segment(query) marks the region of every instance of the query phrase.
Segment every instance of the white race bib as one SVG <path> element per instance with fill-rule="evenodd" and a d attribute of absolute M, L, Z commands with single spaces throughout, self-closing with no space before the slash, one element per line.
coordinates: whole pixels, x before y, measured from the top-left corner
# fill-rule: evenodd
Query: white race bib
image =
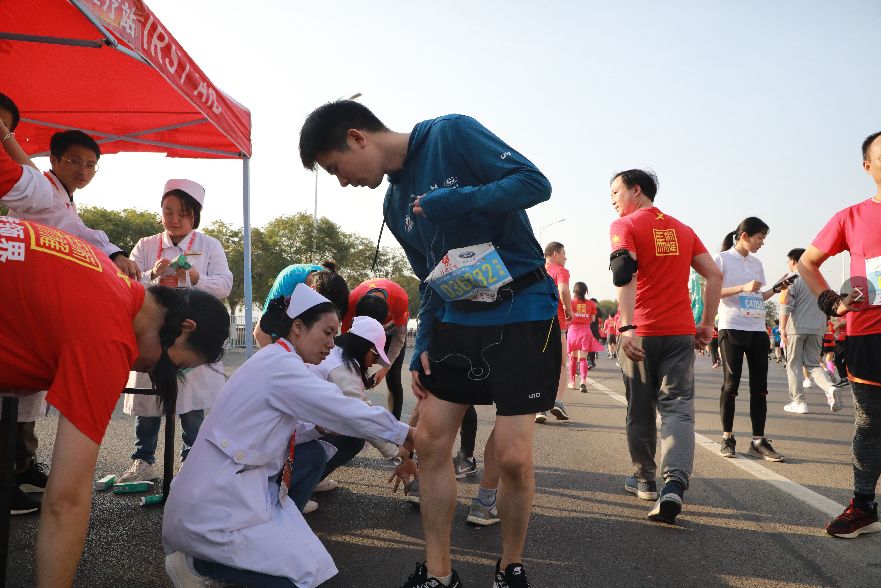
<path fill-rule="evenodd" d="M 426 281 L 445 301 L 468 300 L 482 302 L 492 302 L 496 300 L 499 288 L 513 280 L 502 260 L 491 242 L 477 245 L 450 250 L 430 273 Z"/>
<path fill-rule="evenodd" d="M 740 315 L 746 318 L 765 318 L 766 314 L 763 297 L 760 293 L 743 293 L 739 294 L 739 309 Z"/>

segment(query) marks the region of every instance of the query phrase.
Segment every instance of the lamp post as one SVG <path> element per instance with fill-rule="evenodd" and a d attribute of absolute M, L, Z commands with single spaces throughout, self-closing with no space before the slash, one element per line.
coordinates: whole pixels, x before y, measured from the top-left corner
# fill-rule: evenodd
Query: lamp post
<path fill-rule="evenodd" d="M 312 250 L 311 257 L 313 263 L 317 263 L 316 251 L 317 249 L 317 216 L 318 194 L 318 171 L 316 167 L 314 171 L 314 197 L 313 220 Z M 344 100 L 355 100 L 362 96 L 362 93 L 358 92 L 346 98 Z M 338 101 L 344 99 L 341 97 L 336 100 Z"/>
<path fill-rule="evenodd" d="M 566 219 L 567 218 L 563 218 L 558 220 L 542 226 L 539 230 L 539 239 L 540 246 L 542 243 L 542 234 L 544 230 L 545 229 L 551 226 L 565 221 Z"/>

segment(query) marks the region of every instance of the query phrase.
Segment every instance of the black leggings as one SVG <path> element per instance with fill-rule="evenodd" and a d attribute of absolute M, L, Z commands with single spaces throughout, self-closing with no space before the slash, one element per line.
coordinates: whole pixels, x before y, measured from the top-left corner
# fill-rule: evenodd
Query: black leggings
<path fill-rule="evenodd" d="M 338 448 L 337 451 L 332 458 L 328 461 L 324 472 L 321 478 L 322 481 L 329 476 L 334 470 L 352 460 L 365 446 L 365 441 L 362 439 L 340 435 L 326 435 L 320 439 Z"/>
<path fill-rule="evenodd" d="M 710 345 L 710 351 L 713 363 L 720 362 L 719 349 L 719 341 L 718 337 L 712 339 Z"/>
<path fill-rule="evenodd" d="M 476 442 L 477 422 L 477 417 L 476 410 L 472 404 L 464 414 L 460 430 L 460 452 L 466 457 L 473 457 Z"/>
<path fill-rule="evenodd" d="M 847 379 L 846 358 L 846 347 L 847 340 L 842 341 L 836 341 L 834 361 L 840 379 Z"/>
<path fill-rule="evenodd" d="M 389 391 L 388 398 L 389 411 L 394 415 L 396 419 L 400 420 L 402 411 L 403 399 L 403 388 L 401 379 L 402 369 L 406 348 L 400 350 L 400 352 L 398 356 L 392 364 L 386 376 L 385 381 Z"/>
<path fill-rule="evenodd" d="M 721 389 L 720 406 L 723 432 L 733 432 L 735 401 L 740 383 L 744 357 L 745 355 L 749 369 L 750 411 L 753 436 L 763 438 L 767 414 L 767 387 L 768 355 L 770 348 L 770 341 L 765 331 L 746 331 L 722 328 L 719 332 L 719 342 L 723 371 L 723 384 Z"/>

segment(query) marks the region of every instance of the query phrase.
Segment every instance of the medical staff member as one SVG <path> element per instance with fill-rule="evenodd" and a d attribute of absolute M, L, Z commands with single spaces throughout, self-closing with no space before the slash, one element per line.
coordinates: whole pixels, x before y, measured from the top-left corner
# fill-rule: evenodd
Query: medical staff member
<path fill-rule="evenodd" d="M 172 483 L 163 521 L 163 542 L 166 553 L 166 570 L 177 588 L 211 580 L 255 586 L 281 586 L 308 588 L 319 585 L 337 573 L 333 561 L 285 491 L 280 490 L 278 475 L 281 470 L 282 484 L 287 485 L 296 441 L 293 434 L 299 423 L 310 423 L 343 435 L 365 438 L 380 438 L 412 450 L 411 428 L 397 421 L 385 408 L 369 406 L 359 399 L 344 396 L 336 385 L 319 379 L 305 364 L 320 364 L 331 352 L 340 323 L 333 303 L 303 284 L 296 287 L 284 317 L 269 328 L 275 340 L 242 365 L 222 390 L 189 455 L 187 465 Z"/>
<path fill-rule="evenodd" d="M 205 187 L 193 181 L 185 179 L 173 179 L 166 182 L 161 201 L 161 221 L 165 230 L 161 233 L 140 239 L 132 250 L 131 258 L 141 267 L 148 268 L 140 274 L 140 282 L 145 285 L 155 284 L 201 290 L 222 301 L 231 292 L 233 277 L 220 241 L 197 230 L 205 197 Z M 210 409 L 216 396 L 225 382 L 223 362 L 210 365 L 203 365 L 188 372 L 181 382 L 176 407 L 180 419 L 182 440 L 181 459 L 185 460 L 204 419 L 204 409 Z M 135 437 L 135 449 L 129 469 L 118 478 L 119 483 L 152 480 L 159 476 L 154 466 L 156 450 L 163 411 L 155 397 L 137 394 L 125 394 L 123 410 L 127 414 L 136 416 Z M 149 376 L 132 371 L 128 386 L 135 388 L 150 388 Z M 187 269 L 177 268 L 171 264 L 182 255 L 191 267 Z"/>
<path fill-rule="evenodd" d="M 52 459 L 53 465 L 45 492 L 36 549 L 37 587 L 55 588 L 71 586 L 87 533 L 95 466 L 100 443 L 131 369 L 153 373 L 159 395 L 168 400 L 176 395 L 178 371 L 219 359 L 229 330 L 229 314 L 217 299 L 198 291 L 152 287 L 147 290 L 120 271 L 100 249 L 56 228 L 9 217 L 0 217 L 0 335 L 0 391 L 48 390 L 47 401 L 60 412 Z"/>

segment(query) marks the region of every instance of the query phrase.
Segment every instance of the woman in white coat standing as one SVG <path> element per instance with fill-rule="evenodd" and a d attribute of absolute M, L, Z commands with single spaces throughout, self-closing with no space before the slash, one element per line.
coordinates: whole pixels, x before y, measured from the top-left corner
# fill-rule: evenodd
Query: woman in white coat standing
<path fill-rule="evenodd" d="M 341 434 L 364 438 L 378 438 L 413 449 L 411 428 L 395 419 L 387 410 L 344 395 L 336 385 L 318 378 L 305 364 L 319 364 L 332 350 L 340 321 L 332 303 L 302 283 L 296 287 L 284 317 L 270 329 L 276 342 L 263 348 L 241 366 L 223 388 L 190 453 L 186 466 L 172 483 L 163 518 L 163 542 L 166 553 L 166 570 L 175 586 L 210 586 L 212 581 L 262 587 L 313 588 L 337 574 L 334 562 L 281 485 L 290 479 L 298 423 L 311 423 Z"/>
<path fill-rule="evenodd" d="M 132 251 L 131 257 L 142 268 L 149 268 L 141 273 L 140 283 L 201 290 L 221 300 L 228 296 L 232 287 L 232 277 L 225 253 L 219 241 L 198 231 L 205 190 L 199 183 L 184 179 L 173 179 L 166 182 L 161 202 L 162 233 L 140 239 Z M 204 419 L 204 409 L 210 409 L 225 380 L 222 361 L 213 364 L 200 366 L 188 372 L 180 384 L 176 407 L 180 419 L 183 444 L 181 455 L 182 461 L 186 458 Z M 125 394 L 123 409 L 125 413 L 136 416 L 135 447 L 130 468 L 118 478 L 119 483 L 152 480 L 159 477 L 154 465 L 162 412 L 155 396 Z M 128 386 L 136 388 L 150 388 L 149 375 L 132 372 Z M 183 269 L 173 262 L 183 255 L 191 268 Z"/>

